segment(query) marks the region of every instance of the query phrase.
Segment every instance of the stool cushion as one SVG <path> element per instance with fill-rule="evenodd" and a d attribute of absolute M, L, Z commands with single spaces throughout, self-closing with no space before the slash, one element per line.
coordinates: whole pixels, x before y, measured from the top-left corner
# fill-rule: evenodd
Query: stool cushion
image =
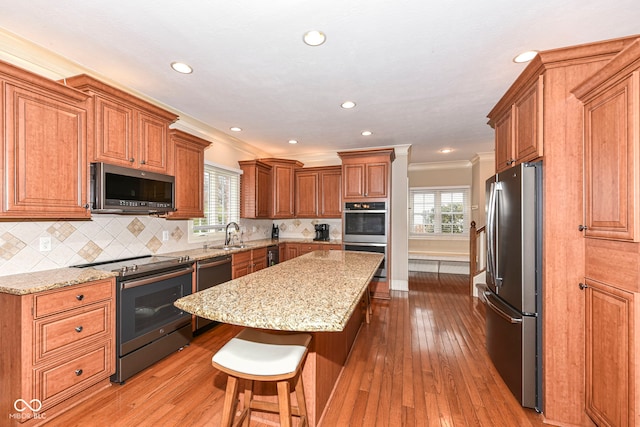
<path fill-rule="evenodd" d="M 294 372 L 297 368 L 307 349 L 311 336 L 307 334 L 274 334 L 246 328 L 228 342 L 213 356 L 212 360 L 219 365 L 237 372 L 258 376 L 281 375 Z"/>

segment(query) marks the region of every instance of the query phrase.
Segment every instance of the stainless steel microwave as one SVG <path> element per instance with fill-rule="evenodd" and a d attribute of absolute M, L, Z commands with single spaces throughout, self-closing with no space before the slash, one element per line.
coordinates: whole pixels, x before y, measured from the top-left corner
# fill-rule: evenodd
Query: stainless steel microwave
<path fill-rule="evenodd" d="M 91 163 L 90 168 L 90 198 L 92 205 L 92 212 L 99 213 L 140 214 L 160 214 L 175 211 L 175 178 L 172 176 L 102 163 Z"/>

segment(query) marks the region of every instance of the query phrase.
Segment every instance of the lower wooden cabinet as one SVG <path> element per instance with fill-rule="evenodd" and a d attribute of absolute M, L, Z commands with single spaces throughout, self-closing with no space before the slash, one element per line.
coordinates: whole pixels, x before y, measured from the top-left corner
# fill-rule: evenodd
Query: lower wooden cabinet
<path fill-rule="evenodd" d="M 3 332 L 0 336 L 0 370 L 3 376 L 0 397 L 0 411 L 10 425 L 31 426 L 50 419 L 89 396 L 95 391 L 110 385 L 109 378 L 115 371 L 115 279 L 106 279 L 39 293 L 24 295 L 0 294 L 0 328 Z"/>
<path fill-rule="evenodd" d="M 280 262 L 294 258 L 305 254 L 311 252 L 318 250 L 342 250 L 342 245 L 338 244 L 316 243 L 304 243 L 288 242 L 286 243 L 281 243 L 279 247 L 284 248 L 280 250 L 281 257 Z M 282 254 L 286 254 L 283 259 Z"/>
<path fill-rule="evenodd" d="M 636 293 L 629 292 L 592 280 L 586 279 L 586 296 L 586 412 L 598 426 L 624 427 L 640 425 L 640 408 L 639 401 L 640 383 L 636 369 L 639 353 L 638 349 L 640 328 L 636 328 L 635 322 L 640 319 L 640 299 Z"/>
<path fill-rule="evenodd" d="M 267 247 L 263 248 L 258 248 L 242 252 L 234 253 L 232 256 L 232 280 L 260 270 L 267 267 Z"/>

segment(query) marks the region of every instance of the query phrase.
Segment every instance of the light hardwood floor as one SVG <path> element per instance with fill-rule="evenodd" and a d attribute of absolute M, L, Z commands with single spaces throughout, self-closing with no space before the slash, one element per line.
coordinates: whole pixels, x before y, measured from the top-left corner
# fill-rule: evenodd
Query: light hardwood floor
<path fill-rule="evenodd" d="M 363 325 L 320 427 L 368 426 L 543 426 L 542 416 L 531 410 L 521 408 L 497 374 L 484 348 L 484 305 L 468 295 L 468 276 L 426 273 L 410 273 L 409 292 L 393 292 L 391 301 L 374 300 L 374 314 L 370 325 Z M 213 330 L 197 337 L 182 352 L 171 355 L 126 382 L 123 386 L 114 385 L 61 416 L 50 421 L 47 426 L 218 426 L 227 376 L 211 368 L 210 357 L 240 329 L 236 326 L 221 325 Z M 263 424 L 252 422 L 251 427 L 262 427 Z"/>

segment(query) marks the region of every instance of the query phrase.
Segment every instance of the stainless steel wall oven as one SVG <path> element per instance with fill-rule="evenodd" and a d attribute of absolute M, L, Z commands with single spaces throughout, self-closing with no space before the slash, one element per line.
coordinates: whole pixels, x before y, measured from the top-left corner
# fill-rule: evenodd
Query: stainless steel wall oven
<path fill-rule="evenodd" d="M 344 207 L 343 214 L 343 223 L 344 233 L 343 238 L 344 242 L 381 243 L 387 243 L 388 214 L 385 202 L 347 202 Z"/>

